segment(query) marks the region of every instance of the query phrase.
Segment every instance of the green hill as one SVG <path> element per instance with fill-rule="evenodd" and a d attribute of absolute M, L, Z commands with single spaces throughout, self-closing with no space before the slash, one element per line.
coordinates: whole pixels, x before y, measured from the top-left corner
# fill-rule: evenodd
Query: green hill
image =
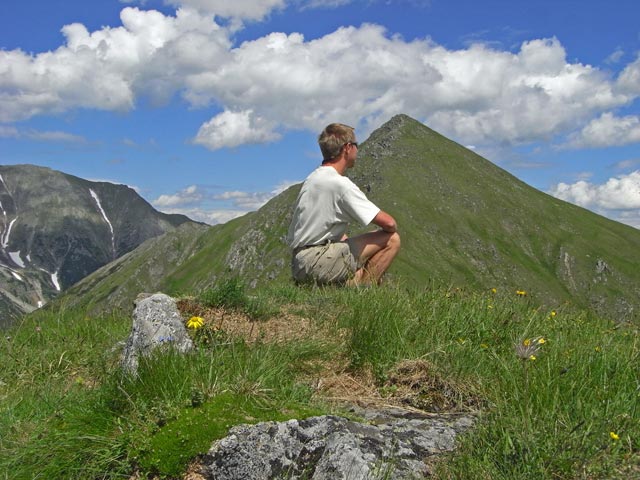
<path fill-rule="evenodd" d="M 527 185 L 487 160 L 405 115 L 398 115 L 382 126 L 361 144 L 358 163 L 349 175 L 372 200 L 397 219 L 403 243 L 402 251 L 389 273 L 392 278 L 422 283 L 429 282 L 482 290 L 499 289 L 526 291 L 536 302 L 554 305 L 567 301 L 581 307 L 589 307 L 610 318 L 621 320 L 634 317 L 640 306 L 640 231 L 552 197 Z M 239 275 L 251 286 L 272 282 L 289 282 L 289 252 L 284 242 L 291 211 L 299 186 L 294 186 L 272 200 L 259 210 L 222 225 L 211 227 L 186 225 L 161 237 L 148 241 L 132 252 L 92 274 L 67 291 L 63 299 L 65 303 L 100 310 L 122 307 L 128 309 L 138 292 L 162 290 L 173 295 L 203 289 L 222 277 Z"/>

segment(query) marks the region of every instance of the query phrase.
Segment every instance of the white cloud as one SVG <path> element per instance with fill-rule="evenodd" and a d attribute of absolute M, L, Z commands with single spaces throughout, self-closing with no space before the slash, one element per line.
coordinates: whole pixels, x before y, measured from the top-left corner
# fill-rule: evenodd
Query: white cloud
<path fill-rule="evenodd" d="M 209 210 L 195 207 L 197 208 L 164 208 L 160 209 L 162 212 L 172 214 L 181 214 L 187 216 L 193 220 L 213 225 L 224 223 L 248 213 L 246 210 L 227 210 L 223 209 L 219 210 Z"/>
<path fill-rule="evenodd" d="M 83 143 L 88 142 L 84 137 L 60 131 L 44 131 L 33 129 L 20 129 L 10 126 L 4 126 L 0 125 L 0 138 L 5 138 L 26 139 L 34 141 L 45 142 Z"/>
<path fill-rule="evenodd" d="M 632 159 L 628 159 L 617 162 L 613 165 L 613 168 L 620 170 L 626 170 L 634 168 L 640 166 L 640 158 L 636 158 Z"/>
<path fill-rule="evenodd" d="M 578 133 L 571 136 L 566 146 L 569 148 L 600 148 L 625 145 L 640 142 L 640 117 L 634 116 L 617 117 L 608 112 L 603 114 L 598 118 L 593 120 Z"/>
<path fill-rule="evenodd" d="M 353 0 L 309 0 L 302 3 L 301 7 L 303 10 L 308 9 L 327 9 L 334 8 L 352 3 Z"/>
<path fill-rule="evenodd" d="M 273 126 L 263 118 L 255 115 L 251 109 L 239 112 L 225 111 L 217 115 L 201 126 L 193 142 L 204 146 L 212 150 L 227 147 L 234 147 L 245 144 L 254 143 L 263 143 L 278 140 L 281 136 L 272 130 Z"/>
<path fill-rule="evenodd" d="M 640 169 L 631 173 L 611 178 L 602 184 L 595 184 L 582 180 L 572 184 L 560 183 L 552 188 L 549 193 L 554 196 L 561 199 L 592 210 L 603 215 L 640 228 L 640 222 L 636 221 L 640 219 Z"/>
<path fill-rule="evenodd" d="M 605 63 L 611 64 L 615 64 L 619 62 L 621 60 L 625 53 L 619 46 L 615 51 L 610 54 L 605 60 Z"/>
<path fill-rule="evenodd" d="M 261 20 L 267 16 L 270 12 L 276 9 L 284 8 L 285 4 L 285 0 L 184 0 L 164 0 L 167 4 L 179 7 L 181 6 L 195 9 L 205 14 L 209 14 L 227 18 L 234 18 L 250 20 Z"/>
<path fill-rule="evenodd" d="M 202 201 L 205 197 L 205 195 L 196 185 L 192 185 L 172 195 L 167 195 L 165 194 L 161 195 L 156 199 L 151 202 L 155 207 L 160 208 L 173 207 L 198 203 Z"/>
<path fill-rule="evenodd" d="M 444 134 L 478 146 L 500 143 L 508 145 L 544 140 L 577 130 L 595 116 L 631 102 L 640 94 L 640 59 L 628 65 L 616 80 L 593 66 L 567 62 L 565 50 L 557 39 L 538 39 L 523 43 L 518 52 L 503 51 L 480 44 L 452 51 L 427 39 L 406 41 L 375 24 L 341 28 L 322 37 L 308 41 L 299 33 L 274 33 L 233 46 L 232 31 L 215 23 L 212 14 L 256 20 L 285 5 L 284 0 L 172 0 L 173 4 L 182 6 L 174 16 L 128 7 L 121 10 L 122 27 L 105 27 L 90 34 L 80 23 L 63 27 L 66 44 L 53 51 L 31 56 L 19 50 L 0 51 L 0 121 L 8 122 L 79 108 L 126 110 L 134 108 L 139 95 L 150 95 L 155 102 L 165 102 L 178 92 L 195 108 L 215 107 L 221 111 L 201 127 L 194 141 L 212 149 L 273 140 L 285 129 L 310 129 L 315 132 L 335 119 L 357 126 L 362 136 L 394 114 L 405 113 L 424 121 Z"/>
<path fill-rule="evenodd" d="M 630 95 L 640 95 L 640 55 L 636 60 L 625 67 L 616 82 L 616 87 L 625 94 Z"/>
<path fill-rule="evenodd" d="M 6 126 L 0 125 L 0 138 L 17 138 L 21 135 L 20 134 L 17 128 L 10 126 Z"/>
<path fill-rule="evenodd" d="M 187 10 L 179 10 L 175 17 L 168 17 L 156 11 L 143 11 L 128 7 L 121 11 L 122 28 L 105 27 L 90 34 L 82 24 L 64 25 L 62 32 L 66 38 L 66 44 L 55 50 L 32 56 L 19 50 L 5 51 L 0 49 L 0 121 L 9 122 L 30 118 L 35 115 L 57 113 L 76 108 L 91 108 L 124 112 L 134 107 L 136 97 L 143 92 L 148 92 L 153 96 L 164 100 L 183 84 L 181 78 L 203 62 L 215 66 L 218 55 L 225 53 L 229 47 L 227 35 L 213 22 Z"/>
<path fill-rule="evenodd" d="M 174 194 L 168 195 L 162 195 L 155 200 L 151 202 L 156 208 L 166 213 L 180 213 L 186 215 L 195 220 L 211 224 L 223 223 L 236 217 L 258 209 L 274 197 L 293 185 L 300 182 L 284 181 L 268 192 L 227 191 L 220 193 L 210 193 L 194 185 L 188 187 Z"/>

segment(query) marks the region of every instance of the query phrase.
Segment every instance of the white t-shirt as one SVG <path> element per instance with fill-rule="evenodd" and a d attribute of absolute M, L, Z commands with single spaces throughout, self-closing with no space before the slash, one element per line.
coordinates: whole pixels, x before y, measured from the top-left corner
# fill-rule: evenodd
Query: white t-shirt
<path fill-rule="evenodd" d="M 334 241 L 339 241 L 347 229 L 349 222 L 357 222 L 364 226 L 368 225 L 381 210 L 367 198 L 350 179 L 341 175 L 332 166 L 320 166 L 309 175 L 305 181 L 298 196 L 291 224 L 288 232 L 287 243 L 293 248 L 324 243 L 329 240 Z"/>

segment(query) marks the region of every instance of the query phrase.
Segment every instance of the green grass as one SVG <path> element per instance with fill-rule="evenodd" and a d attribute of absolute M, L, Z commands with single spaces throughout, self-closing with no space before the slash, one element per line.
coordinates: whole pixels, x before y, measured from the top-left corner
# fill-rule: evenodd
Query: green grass
<path fill-rule="evenodd" d="M 119 316 L 86 317 L 82 311 L 50 311 L 27 317 L 18 326 L 2 332 L 0 347 L 0 478 L 30 479 L 128 478 L 134 471 L 163 478 L 179 478 L 191 460 L 207 451 L 214 439 L 222 437 L 233 424 L 303 417 L 327 412 L 329 408 L 313 395 L 308 378 L 320 362 L 343 358 L 352 370 L 372 371 L 379 391 L 392 394 L 395 387 L 390 380 L 397 365 L 407 361 L 426 362 L 454 397 L 456 410 L 477 410 L 477 427 L 460 437 L 458 450 L 436 465 L 435 478 L 501 479 L 556 478 L 631 478 L 640 471 L 640 386 L 638 325 L 612 323 L 564 304 L 544 309 L 512 292 L 478 294 L 456 289 L 396 285 L 361 290 L 301 288 L 279 285 L 248 296 L 241 281 L 232 279 L 200 294 L 200 303 L 233 308 L 262 320 L 280 310 L 302 315 L 324 328 L 327 336 L 274 344 L 263 342 L 249 344 L 218 331 L 215 341 L 199 342 L 199 349 L 186 356 L 163 350 L 141 361 L 138 377 L 121 376 L 118 363 L 122 342 L 128 335 L 132 320 Z M 534 361 L 528 354 L 520 359 L 515 348 L 527 340 L 537 348 Z"/>

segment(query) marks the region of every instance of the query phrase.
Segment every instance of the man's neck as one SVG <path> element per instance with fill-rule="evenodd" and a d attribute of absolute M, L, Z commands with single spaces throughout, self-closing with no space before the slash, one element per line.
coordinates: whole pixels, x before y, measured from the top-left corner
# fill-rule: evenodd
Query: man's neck
<path fill-rule="evenodd" d="M 341 175 L 344 175 L 347 169 L 347 166 L 346 161 L 343 157 L 339 157 L 335 159 L 330 161 L 323 162 L 321 166 L 332 167 Z"/>

